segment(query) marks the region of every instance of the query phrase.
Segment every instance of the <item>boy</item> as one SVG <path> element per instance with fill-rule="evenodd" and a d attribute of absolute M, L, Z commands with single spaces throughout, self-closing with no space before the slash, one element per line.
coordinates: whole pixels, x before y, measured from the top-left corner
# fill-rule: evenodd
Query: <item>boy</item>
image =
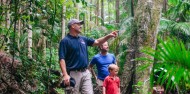
<path fill-rule="evenodd" d="M 108 69 L 110 73 L 105 79 L 103 83 L 103 94 L 120 94 L 120 80 L 118 76 L 117 76 L 119 69 L 119 67 L 118 66 L 114 64 L 110 64 L 108 68 Z"/>

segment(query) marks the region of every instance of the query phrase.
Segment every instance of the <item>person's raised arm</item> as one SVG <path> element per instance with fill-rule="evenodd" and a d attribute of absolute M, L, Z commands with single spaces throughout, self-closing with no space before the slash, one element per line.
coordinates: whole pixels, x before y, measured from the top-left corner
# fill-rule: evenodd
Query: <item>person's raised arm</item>
<path fill-rule="evenodd" d="M 118 32 L 118 30 L 116 30 L 107 35 L 98 39 L 96 39 L 93 45 L 94 46 L 98 46 L 102 44 L 108 40 L 109 39 L 113 37 L 116 37 Z"/>
<path fill-rule="evenodd" d="M 66 69 L 66 64 L 64 59 L 61 59 L 60 61 L 60 65 L 62 72 L 64 80 L 65 85 L 70 85 L 70 77 L 67 72 Z"/>

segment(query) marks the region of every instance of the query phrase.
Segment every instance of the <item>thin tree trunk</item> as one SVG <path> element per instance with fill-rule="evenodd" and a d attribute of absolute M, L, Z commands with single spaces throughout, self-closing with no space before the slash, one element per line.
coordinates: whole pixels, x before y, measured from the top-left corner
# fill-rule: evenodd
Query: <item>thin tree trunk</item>
<path fill-rule="evenodd" d="M 66 37 L 65 36 L 66 31 L 65 30 L 66 26 L 65 25 L 66 20 L 65 22 L 65 19 L 66 7 L 63 3 L 62 8 L 62 24 L 61 28 L 62 34 L 62 38 Z"/>
<path fill-rule="evenodd" d="M 88 20 L 89 24 L 90 25 L 88 25 L 90 32 L 92 28 L 91 23 L 93 22 L 92 19 L 92 7 L 90 7 L 89 12 L 89 19 L 88 17 L 89 21 Z M 93 0 L 90 0 L 91 5 L 93 2 Z"/>
<path fill-rule="evenodd" d="M 10 10 L 9 7 L 10 9 L 9 1 L 7 0 L 6 3 L 6 9 L 7 7 L 6 12 L 6 22 L 5 26 L 8 30 L 10 26 L 10 12 L 9 14 Z"/>
<path fill-rule="evenodd" d="M 96 8 L 95 12 L 96 18 L 95 22 L 98 27 L 99 24 L 99 17 L 98 19 L 99 15 L 99 0 L 97 0 L 96 3 Z"/>
<path fill-rule="evenodd" d="M 77 2 L 75 1 L 77 0 L 74 0 L 74 4 L 76 9 L 76 19 L 79 19 L 79 7 Z"/>
<path fill-rule="evenodd" d="M 104 0 L 101 0 L 101 22 L 104 27 Z"/>
<path fill-rule="evenodd" d="M 92 7 L 90 7 L 90 21 L 92 21 Z M 91 5 L 92 4 L 92 0 L 90 0 Z"/>
<path fill-rule="evenodd" d="M 134 0 L 131 0 L 131 16 L 134 17 Z"/>
<path fill-rule="evenodd" d="M 167 8 L 168 0 L 164 0 L 163 5 L 163 12 L 166 12 L 167 10 Z"/>
<path fill-rule="evenodd" d="M 27 28 L 28 34 L 28 58 L 31 59 L 32 59 L 32 33 L 33 35 L 32 30 L 32 25 L 30 24 L 30 20 L 29 18 L 28 25 L 28 30 Z M 28 13 L 28 15 L 31 15 L 31 10 L 29 8 Z M 29 5 L 31 8 L 31 1 Z"/>
<path fill-rule="evenodd" d="M 88 24 L 83 24 L 83 29 L 85 35 L 86 33 L 86 25 Z M 83 21 L 85 21 L 86 17 L 86 16 L 85 12 L 83 16 Z"/>
<path fill-rule="evenodd" d="M 46 36 L 43 35 L 44 33 L 45 35 L 46 31 L 45 29 L 42 29 L 42 34 L 43 32 L 42 36 L 42 53 L 43 53 L 42 57 L 42 61 L 45 65 L 46 61 Z"/>
<path fill-rule="evenodd" d="M 108 0 L 108 14 L 109 20 L 108 18 L 109 21 L 109 25 L 111 22 L 111 17 L 110 6 L 110 2 Z"/>
<path fill-rule="evenodd" d="M 84 8 L 88 11 L 86 12 L 85 13 L 85 20 L 84 18 L 85 24 L 85 31 L 88 31 L 89 29 L 89 24 L 90 20 L 89 19 L 90 15 L 89 12 L 89 8 Z"/>
<path fill-rule="evenodd" d="M 31 59 L 32 59 L 32 26 L 29 24 L 28 23 L 29 27 L 27 30 L 28 32 L 28 58 Z"/>
<path fill-rule="evenodd" d="M 20 50 L 20 41 L 21 29 L 21 20 L 19 16 L 18 23 L 18 28 L 17 26 L 18 30 L 17 35 L 18 36 L 17 41 L 17 45 L 19 52 Z M 19 8 L 19 15 L 21 12 L 21 8 Z M 19 55 L 19 53 L 16 54 Z"/>
<path fill-rule="evenodd" d="M 7 33 L 9 28 L 10 28 L 10 12 L 9 14 L 10 10 L 10 4 L 9 0 L 4 0 L 3 3 L 4 6 L 6 6 L 6 8 L 4 12 L 5 14 L 5 20 L 6 18 L 5 26 L 7 30 Z M 9 52 L 10 52 L 10 46 L 9 45 L 5 46 L 7 47 L 6 51 Z M 7 36 L 7 40 L 6 44 L 10 44 L 10 40 Z"/>
<path fill-rule="evenodd" d="M 116 10 L 116 25 L 118 28 L 119 24 L 118 26 L 119 22 L 119 14 L 120 16 L 119 9 L 119 0 L 116 0 L 115 6 Z"/>

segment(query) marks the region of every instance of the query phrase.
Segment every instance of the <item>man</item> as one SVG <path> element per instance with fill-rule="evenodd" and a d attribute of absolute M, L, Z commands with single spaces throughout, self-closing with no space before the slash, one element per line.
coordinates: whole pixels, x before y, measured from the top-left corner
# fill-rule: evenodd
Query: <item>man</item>
<path fill-rule="evenodd" d="M 74 89 L 72 90 L 72 94 L 93 94 L 93 90 L 91 78 L 91 74 L 90 73 L 88 69 L 87 71 L 88 63 L 88 57 L 87 46 L 98 46 L 100 45 L 109 39 L 117 36 L 117 31 L 115 31 L 101 38 L 94 40 L 80 35 L 82 27 L 82 24 L 84 24 L 84 21 L 80 21 L 77 19 L 73 19 L 68 22 L 68 26 L 69 32 L 64 39 L 61 40 L 59 48 L 59 55 L 60 65 L 62 72 L 64 80 L 65 85 L 68 85 L 69 87 L 70 81 L 70 77 L 74 78 L 76 81 L 76 83 Z"/>
<path fill-rule="evenodd" d="M 103 82 L 107 75 L 108 76 L 109 74 L 108 67 L 110 64 L 114 64 L 116 63 L 115 56 L 113 54 L 109 53 L 108 52 L 109 48 L 107 40 L 106 42 L 99 46 L 100 52 L 99 54 L 95 55 L 91 61 L 89 66 L 91 70 L 92 74 L 96 80 L 96 82 L 101 93 L 102 91 Z M 97 70 L 98 74 L 97 77 L 93 69 L 93 66 L 96 65 Z"/>

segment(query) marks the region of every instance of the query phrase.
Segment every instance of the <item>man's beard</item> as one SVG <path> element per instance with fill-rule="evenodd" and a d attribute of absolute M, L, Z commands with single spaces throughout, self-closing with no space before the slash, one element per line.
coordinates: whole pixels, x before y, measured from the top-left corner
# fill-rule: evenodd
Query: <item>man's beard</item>
<path fill-rule="evenodd" d="M 101 51 L 105 53 L 106 52 L 108 52 L 108 50 L 102 49 Z"/>

